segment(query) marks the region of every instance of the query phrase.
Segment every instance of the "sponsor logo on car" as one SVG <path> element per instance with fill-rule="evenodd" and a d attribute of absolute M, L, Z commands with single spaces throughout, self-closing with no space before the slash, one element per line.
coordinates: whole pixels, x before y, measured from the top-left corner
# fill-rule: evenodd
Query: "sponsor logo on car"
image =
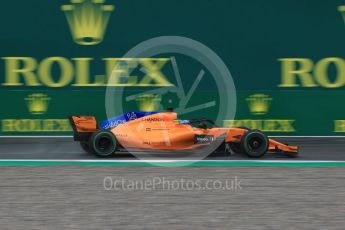
<path fill-rule="evenodd" d="M 210 135 L 196 135 L 195 138 L 195 144 L 199 144 L 208 143 L 212 142 L 214 140 L 214 136 Z"/>
<path fill-rule="evenodd" d="M 152 117 L 145 118 L 145 116 L 142 120 L 142 121 L 147 122 L 161 122 L 165 120 L 162 118 L 156 117 L 150 118 Z"/>

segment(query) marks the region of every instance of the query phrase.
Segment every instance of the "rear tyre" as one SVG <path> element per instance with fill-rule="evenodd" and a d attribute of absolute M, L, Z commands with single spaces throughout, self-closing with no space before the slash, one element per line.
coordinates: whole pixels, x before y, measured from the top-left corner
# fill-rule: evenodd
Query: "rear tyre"
<path fill-rule="evenodd" d="M 241 146 L 245 154 L 246 154 L 250 157 L 256 158 L 261 157 L 267 152 L 269 145 L 269 141 L 266 135 L 261 132 L 262 131 L 256 130 L 250 130 L 244 134 L 241 140 Z"/>
<path fill-rule="evenodd" d="M 115 152 L 117 147 L 117 143 L 116 138 L 112 132 L 104 130 L 103 130 L 93 133 L 89 140 L 89 149 L 98 156 L 101 157 L 108 157 L 113 156 Z"/>

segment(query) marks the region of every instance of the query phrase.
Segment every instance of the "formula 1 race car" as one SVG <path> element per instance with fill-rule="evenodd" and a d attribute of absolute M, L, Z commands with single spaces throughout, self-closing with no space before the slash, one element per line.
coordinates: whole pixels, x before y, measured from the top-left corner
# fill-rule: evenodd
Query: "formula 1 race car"
<path fill-rule="evenodd" d="M 82 148 L 87 152 L 93 153 L 100 157 L 108 157 L 113 155 L 122 149 L 136 149 L 153 151 L 156 150 L 196 150 L 218 141 L 217 151 L 223 151 L 226 153 L 243 153 L 251 157 L 261 157 L 268 151 L 289 156 L 297 156 L 298 152 L 298 146 L 290 146 L 268 138 L 265 134 L 258 130 L 253 130 L 246 128 L 225 128 L 217 127 L 211 119 L 205 119 L 177 120 L 177 113 L 170 111 L 165 112 L 129 112 L 102 122 L 98 126 L 95 117 L 91 116 L 77 116 L 73 115 L 69 117 L 74 133 L 74 140 L 80 142 Z"/>

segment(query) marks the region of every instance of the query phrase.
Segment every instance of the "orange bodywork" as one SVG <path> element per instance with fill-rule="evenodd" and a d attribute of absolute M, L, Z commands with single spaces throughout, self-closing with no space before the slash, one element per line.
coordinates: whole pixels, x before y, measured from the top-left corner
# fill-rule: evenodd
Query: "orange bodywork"
<path fill-rule="evenodd" d="M 297 147 L 299 146 L 290 146 L 279 142 L 271 139 L 269 139 L 269 151 L 274 152 L 281 151 L 291 153 L 298 153 L 299 148 Z"/>
<path fill-rule="evenodd" d="M 70 116 L 71 123 L 73 128 L 75 131 L 76 132 L 82 133 L 85 132 L 93 132 L 97 131 L 97 122 L 94 116 Z"/>
<path fill-rule="evenodd" d="M 146 116 L 123 123 L 110 130 L 115 136 L 121 146 L 127 148 L 147 149 L 168 150 L 179 150 L 196 148 L 200 146 L 207 145 L 213 141 L 222 138 L 225 143 L 239 143 L 242 137 L 248 130 L 241 128 L 220 128 L 216 127 L 212 128 L 199 128 L 193 127 L 189 124 L 184 124 L 177 120 L 177 113 L 173 112 L 163 112 Z M 97 131 L 97 125 L 95 117 L 83 116 L 71 116 L 70 118 L 71 122 L 75 124 L 74 130 L 81 133 L 86 132 L 93 132 Z M 269 139 L 269 151 L 279 152 L 298 153 L 298 146 L 290 146 L 271 139 Z M 209 138 L 207 142 L 203 143 L 196 140 L 197 135 L 200 139 Z"/>

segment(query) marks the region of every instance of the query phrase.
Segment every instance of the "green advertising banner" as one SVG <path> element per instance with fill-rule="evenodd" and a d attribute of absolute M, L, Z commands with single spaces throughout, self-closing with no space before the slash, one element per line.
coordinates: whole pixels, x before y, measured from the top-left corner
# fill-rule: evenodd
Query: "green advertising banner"
<path fill-rule="evenodd" d="M 0 107 L 0 136 L 33 135 L 71 135 L 71 129 L 67 117 L 72 114 L 93 115 L 100 121 L 124 112 L 162 110 L 173 107 L 180 115 L 181 119 L 208 117 L 216 120 L 218 124 L 226 127 L 239 126 L 261 129 L 271 135 L 302 136 L 345 136 L 345 108 L 341 105 L 345 99 L 345 0 L 312 1 L 302 0 L 243 0 L 164 0 L 75 0 L 33 1 L 5 0 L 0 5 Z"/>

